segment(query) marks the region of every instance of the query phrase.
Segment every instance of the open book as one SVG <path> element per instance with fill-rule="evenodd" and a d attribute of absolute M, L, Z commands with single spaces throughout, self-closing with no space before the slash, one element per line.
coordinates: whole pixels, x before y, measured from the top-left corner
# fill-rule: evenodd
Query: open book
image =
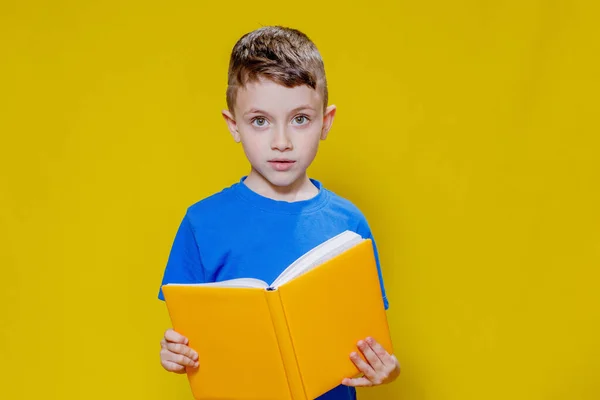
<path fill-rule="evenodd" d="M 357 351 L 356 342 L 369 336 L 374 337 L 389 353 L 393 352 L 371 240 L 365 239 L 353 232 L 346 231 L 312 249 L 290 265 L 271 284 L 257 279 L 247 278 L 200 284 L 166 284 L 162 288 L 173 328 L 189 339 L 189 346 L 199 353 L 199 369 L 188 369 L 187 374 L 195 399 L 272 399 L 311 400 L 340 384 L 343 378 L 356 376 L 359 371 L 349 359 L 350 352 Z"/>

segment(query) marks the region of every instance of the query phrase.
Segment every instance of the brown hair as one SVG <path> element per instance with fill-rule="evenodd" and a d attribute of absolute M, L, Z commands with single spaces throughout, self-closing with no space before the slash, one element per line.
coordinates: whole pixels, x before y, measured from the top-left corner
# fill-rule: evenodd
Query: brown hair
<path fill-rule="evenodd" d="M 246 83 L 256 81 L 262 77 L 287 87 L 306 85 L 314 89 L 322 89 L 324 108 L 328 105 L 328 92 L 323 60 L 314 43 L 303 33 L 295 29 L 278 26 L 266 26 L 253 31 L 246 34 L 239 39 L 233 48 L 230 59 L 226 97 L 228 109 L 232 112 L 235 102 L 238 88 L 243 87 Z"/>

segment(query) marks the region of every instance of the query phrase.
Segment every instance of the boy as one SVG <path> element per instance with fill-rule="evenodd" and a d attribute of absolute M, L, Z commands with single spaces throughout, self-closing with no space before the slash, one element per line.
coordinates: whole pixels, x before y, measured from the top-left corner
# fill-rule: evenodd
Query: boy
<path fill-rule="evenodd" d="M 230 61 L 227 94 L 228 110 L 221 111 L 233 139 L 241 144 L 251 166 L 251 172 L 239 182 L 189 207 L 177 232 L 161 284 L 172 282 L 183 283 L 211 282 L 242 277 L 252 277 L 271 282 L 288 265 L 311 248 L 346 230 L 352 230 L 366 238 L 372 238 L 366 219 L 354 205 L 324 188 L 320 182 L 308 177 L 306 171 L 316 155 L 319 141 L 325 139 L 331 127 L 336 111 L 335 105 L 327 107 L 328 96 L 324 65 L 318 50 L 307 36 L 297 30 L 280 27 L 264 27 L 242 36 L 233 48 Z M 353 352 L 350 357 L 364 375 L 358 378 L 343 380 L 339 386 L 321 396 L 318 400 L 348 400 L 356 398 L 355 387 L 377 385 L 393 381 L 401 373 L 398 361 L 370 337 L 357 343 L 368 363 Z M 161 341 L 161 364 L 168 371 L 183 373 L 189 368 L 197 368 L 202 361 L 194 350 L 187 346 L 187 338 L 169 328 Z M 377 258 L 381 288 L 386 310 L 388 305 Z M 263 255 L 260 264 L 255 263 L 257 258 Z M 159 290 L 159 299 L 165 299 Z"/>

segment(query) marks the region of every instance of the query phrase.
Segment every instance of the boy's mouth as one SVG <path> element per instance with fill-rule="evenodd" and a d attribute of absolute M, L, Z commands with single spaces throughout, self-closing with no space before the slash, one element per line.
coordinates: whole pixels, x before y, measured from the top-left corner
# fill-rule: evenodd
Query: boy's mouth
<path fill-rule="evenodd" d="M 295 161 L 287 159 L 273 159 L 268 161 L 268 162 L 275 170 L 280 171 L 284 171 L 288 170 L 294 165 Z"/>

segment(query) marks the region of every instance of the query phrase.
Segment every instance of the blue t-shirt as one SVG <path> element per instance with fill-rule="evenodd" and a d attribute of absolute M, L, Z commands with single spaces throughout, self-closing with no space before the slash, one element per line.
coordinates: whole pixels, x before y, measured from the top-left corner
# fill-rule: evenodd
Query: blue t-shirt
<path fill-rule="evenodd" d="M 364 238 L 372 239 L 380 281 L 383 300 L 386 310 L 388 305 L 382 277 L 376 245 L 366 219 L 359 209 L 349 201 L 324 188 L 318 180 L 311 180 L 318 190 L 318 194 L 311 199 L 294 202 L 278 201 L 261 196 L 246 186 L 243 177 L 241 181 L 189 207 L 178 229 L 163 276 L 162 283 L 196 283 L 213 282 L 238 278 L 253 278 L 260 279 L 270 284 L 289 265 L 303 254 L 325 241 L 346 230 L 354 231 Z M 354 388 L 341 385 L 321 396 L 317 400 L 349 400 L 357 398 Z M 159 298 L 164 301 L 163 292 L 159 288 Z"/>

